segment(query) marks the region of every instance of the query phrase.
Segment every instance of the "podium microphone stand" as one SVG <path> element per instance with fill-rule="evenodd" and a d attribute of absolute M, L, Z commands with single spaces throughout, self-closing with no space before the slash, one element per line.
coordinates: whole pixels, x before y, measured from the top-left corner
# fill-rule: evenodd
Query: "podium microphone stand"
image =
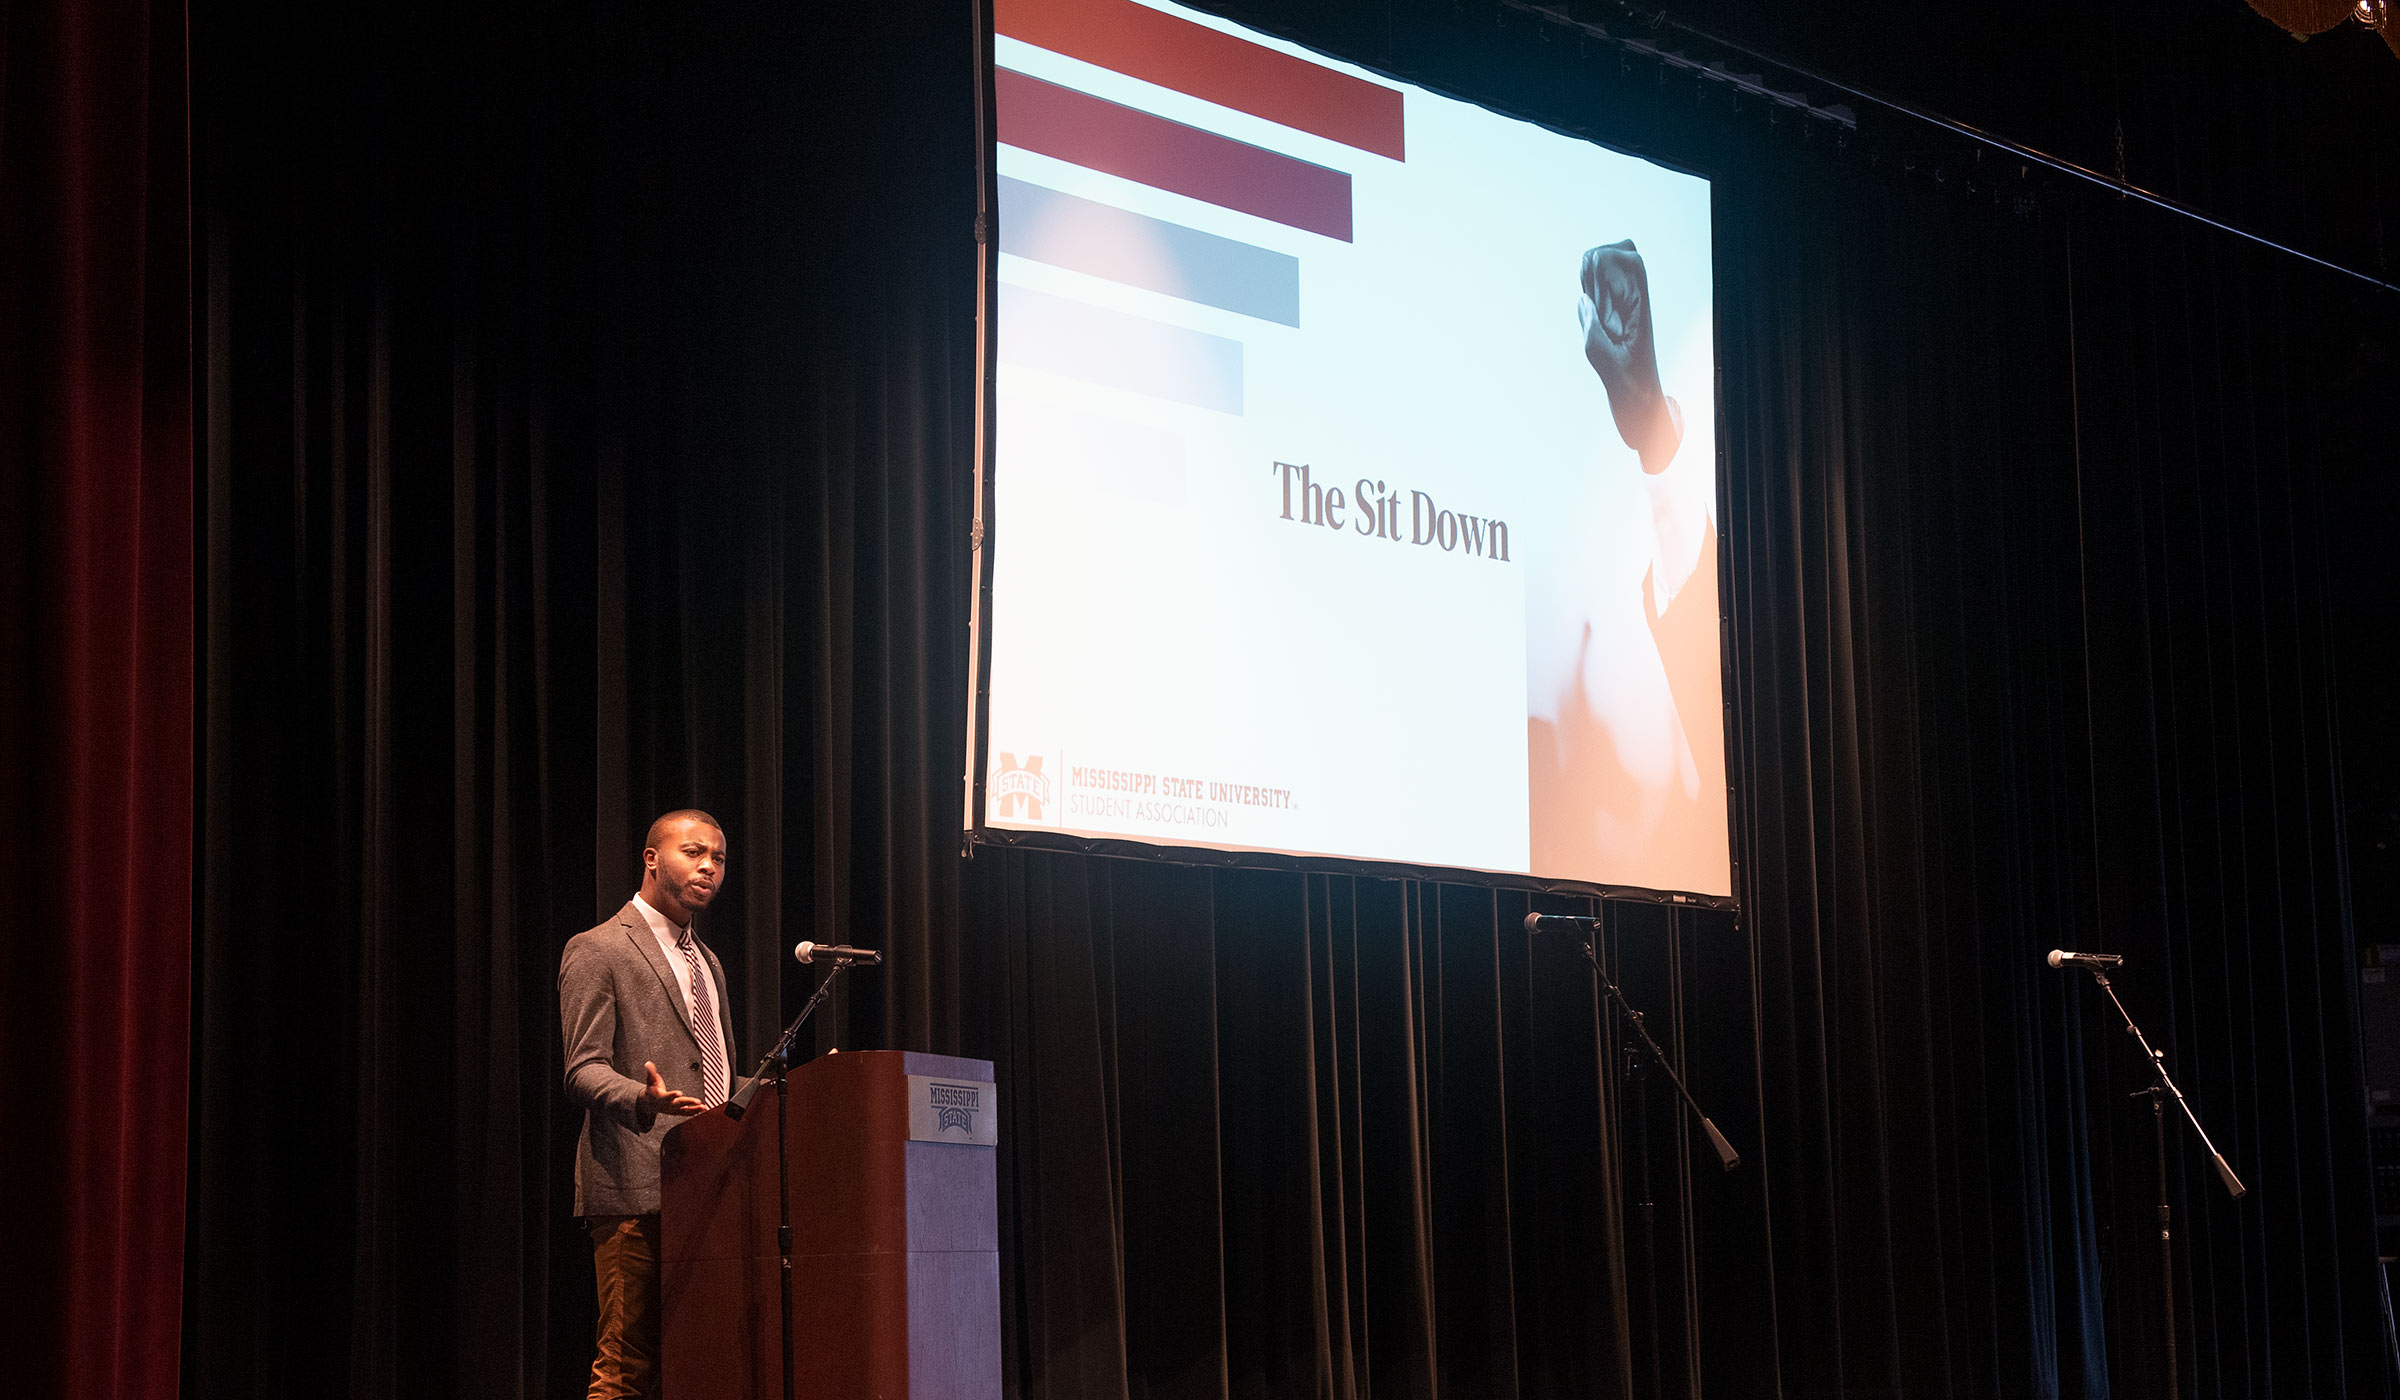
<path fill-rule="evenodd" d="M 818 956 L 829 956 L 833 963 L 825 979 L 760 1063 L 750 1083 L 723 1106 L 726 1117 L 737 1122 L 743 1118 L 759 1086 L 771 1078 L 777 1096 L 776 1135 L 779 1221 L 777 1235 L 780 1258 L 782 1337 L 782 1393 L 785 1400 L 793 1400 L 796 1356 L 793 1326 L 793 1227 L 790 1214 L 788 1127 L 788 1078 L 799 1033 L 842 973 L 854 964 L 878 965 L 881 954 L 870 950 L 846 948 L 822 948 L 804 941 L 795 950 L 795 955 L 804 965 Z"/>

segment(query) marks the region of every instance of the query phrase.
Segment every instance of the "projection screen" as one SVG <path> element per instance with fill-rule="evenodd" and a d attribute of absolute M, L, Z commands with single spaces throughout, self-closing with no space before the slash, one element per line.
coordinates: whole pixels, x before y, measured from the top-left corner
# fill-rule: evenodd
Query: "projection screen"
<path fill-rule="evenodd" d="M 997 246 L 988 293 L 996 327 L 979 617 L 983 727 L 970 744 L 968 821 L 978 839 L 1066 838 L 1468 871 L 1540 882 L 1731 897 L 1719 604 L 1710 187 L 1708 181 L 1371 73 L 1199 11 L 1132 0 L 994 0 Z"/>

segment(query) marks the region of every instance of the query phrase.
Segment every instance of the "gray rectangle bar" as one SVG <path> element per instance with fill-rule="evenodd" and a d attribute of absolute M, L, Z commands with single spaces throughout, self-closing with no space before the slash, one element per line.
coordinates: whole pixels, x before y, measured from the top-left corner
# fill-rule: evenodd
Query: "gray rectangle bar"
<path fill-rule="evenodd" d="M 1286 254 L 1003 176 L 999 178 L 1001 252 L 1288 326 L 1299 326 L 1299 259 Z"/>

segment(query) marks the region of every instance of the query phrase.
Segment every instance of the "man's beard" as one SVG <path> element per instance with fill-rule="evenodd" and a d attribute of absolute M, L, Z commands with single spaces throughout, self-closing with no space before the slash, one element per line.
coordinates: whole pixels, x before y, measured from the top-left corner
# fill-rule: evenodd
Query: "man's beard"
<path fill-rule="evenodd" d="M 689 914 L 696 916 L 713 895 L 713 886 L 704 894 L 695 894 L 691 880 L 676 882 L 670 876 L 669 893 Z"/>

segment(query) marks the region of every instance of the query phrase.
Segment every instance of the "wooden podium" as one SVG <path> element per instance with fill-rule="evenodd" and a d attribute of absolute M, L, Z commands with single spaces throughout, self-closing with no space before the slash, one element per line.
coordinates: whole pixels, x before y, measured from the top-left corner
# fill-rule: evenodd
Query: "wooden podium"
<path fill-rule="evenodd" d="M 717 1109 L 692 1118 L 666 1135 L 662 1161 L 662 1394 L 665 1400 L 780 1400 L 783 1346 L 777 1229 L 777 1134 L 787 1134 L 793 1249 L 794 1396 L 804 1400 L 996 1400 L 1002 1394 L 995 1154 L 997 1108 L 989 1062 L 911 1052 L 862 1052 L 823 1055 L 790 1073 L 788 1132 L 773 1088 L 762 1086 L 738 1123 Z"/>

